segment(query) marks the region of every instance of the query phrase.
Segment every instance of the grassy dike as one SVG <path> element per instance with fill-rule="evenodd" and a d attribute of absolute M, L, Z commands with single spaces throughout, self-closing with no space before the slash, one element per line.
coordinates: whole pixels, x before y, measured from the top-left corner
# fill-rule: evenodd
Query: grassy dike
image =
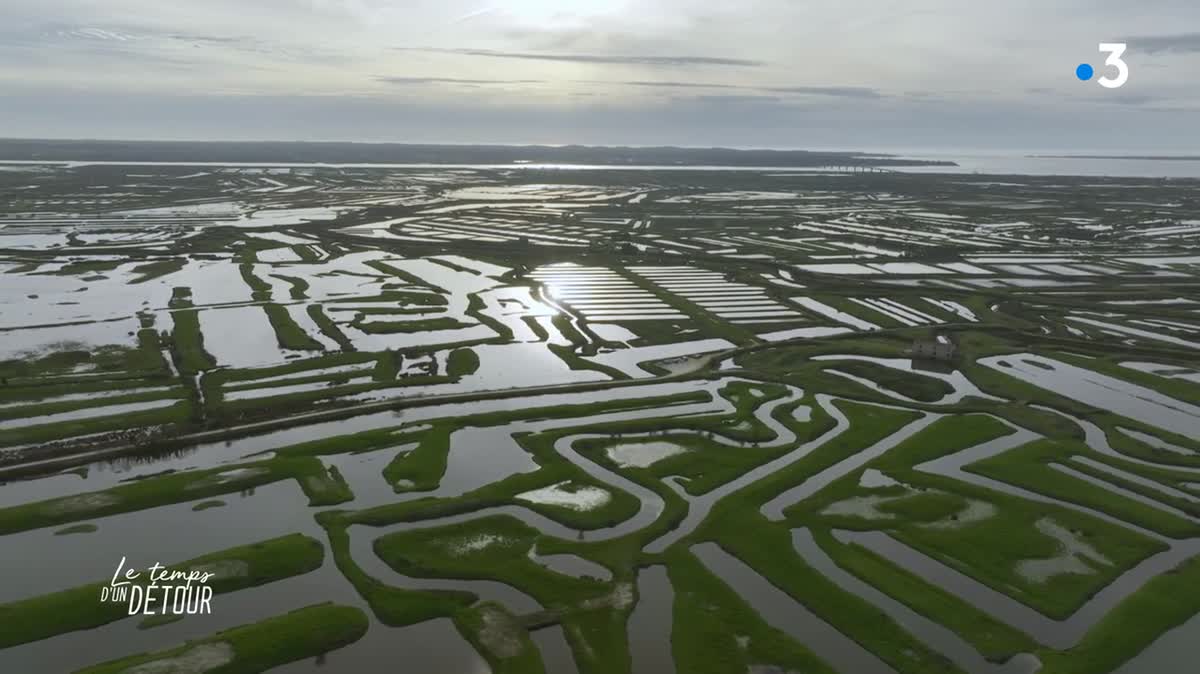
<path fill-rule="evenodd" d="M 0 622 L 6 626 L 0 633 L 0 649 L 43 639 L 73 631 L 90 629 L 129 617 L 127 603 L 100 602 L 101 588 L 108 584 L 108 580 L 6 604 L 0 606 Z M 168 564 L 168 568 L 180 571 L 231 562 L 239 562 L 245 565 L 245 574 L 213 577 L 208 584 L 216 594 L 227 593 L 307 573 L 320 567 L 324 557 L 324 547 L 320 542 L 299 533 L 220 551 L 180 563 Z"/>
<path fill-rule="evenodd" d="M 709 516 L 696 532 L 682 540 L 677 546 L 713 540 L 814 613 L 901 672 L 908 673 L 959 672 L 956 667 L 927 645 L 916 639 L 879 609 L 853 594 L 846 592 L 804 562 L 793 549 L 788 524 L 767 521 L 758 510 L 764 502 L 805 478 L 885 438 L 917 418 L 916 413 L 851 403 L 837 403 L 852 422 L 847 430 L 800 461 L 733 494 L 715 505 Z"/>
<path fill-rule="evenodd" d="M 489 602 L 455 613 L 454 621 L 459 630 L 487 660 L 492 674 L 532 674 L 546 671 L 539 650 L 533 642 L 528 632 L 508 610 L 500 604 Z"/>
<path fill-rule="evenodd" d="M 398 572 L 409 576 L 424 577 L 497 580 L 530 595 L 542 605 L 550 608 L 573 606 L 604 591 L 606 584 L 596 580 L 579 579 L 554 572 L 532 560 L 529 555 L 541 533 L 513 517 L 493 516 L 441 527 L 394 533 L 375 540 L 374 551 L 383 561 Z"/>
<path fill-rule="evenodd" d="M 338 568 L 368 605 L 378 620 L 388 626 L 401 627 L 440 617 L 451 617 L 458 611 L 474 603 L 478 598 L 472 593 L 452 591 L 405 590 L 391 586 L 367 574 L 354 560 L 350 551 L 350 533 L 342 513 L 328 511 L 317 515 L 318 522 L 324 527 L 329 537 L 333 557 Z"/>
<path fill-rule="evenodd" d="M 174 326 L 171 335 L 171 351 L 175 361 L 182 373 L 191 374 L 210 369 L 216 365 L 215 358 L 205 351 L 203 335 L 199 319 L 199 310 L 192 308 L 190 299 L 183 299 L 177 287 L 176 296 L 172 300 L 173 310 L 171 314 Z M 185 297 L 190 297 L 190 289 L 186 289 Z"/>
<path fill-rule="evenodd" d="M 765 578 L 838 630 L 861 645 L 900 672 L 911 674 L 948 673 L 961 671 L 942 655 L 915 637 L 874 605 L 852 593 L 846 592 L 802 560 L 793 549 L 789 528 L 780 524 L 767 524 L 760 516 L 747 518 L 726 525 L 730 530 L 722 533 L 718 541 L 723 548 L 753 568 Z"/>
<path fill-rule="evenodd" d="M 1039 647 L 1031 637 L 1018 629 L 997 620 L 960 598 L 904 570 L 882 557 L 859 546 L 839 544 L 827 531 L 814 531 L 814 535 L 821 547 L 838 566 L 879 589 L 906 606 L 953 631 L 974 647 L 987 659 L 994 662 L 1004 662 L 1018 653 L 1035 651 Z"/>
<path fill-rule="evenodd" d="M 1070 455 L 1089 455 L 1089 450 L 1080 443 L 1043 440 L 966 467 L 967 470 L 1028 489 L 1032 491 L 1097 510 L 1173 538 L 1187 538 L 1200 534 L 1200 526 L 1181 517 L 1127 498 L 1051 468 L 1050 463 L 1058 462 L 1073 466 L 1069 461 Z"/>
<path fill-rule="evenodd" d="M 32 426 L 0 431 L 0 447 L 56 442 L 71 438 L 77 438 L 82 436 L 158 426 L 178 428 L 186 428 L 192 419 L 192 407 L 190 401 L 182 399 L 171 406 L 113 416 L 99 417 Z"/>
<path fill-rule="evenodd" d="M 282 349 L 304 351 L 324 351 L 324 346 L 309 335 L 292 317 L 285 306 L 273 303 L 267 303 L 262 306 L 276 335 L 278 344 Z"/>
<path fill-rule="evenodd" d="M 309 315 L 325 336 L 337 343 L 343 352 L 349 353 L 356 351 L 356 347 L 332 319 L 325 312 L 323 305 L 314 303 L 309 305 L 306 310 Z"/>
<path fill-rule="evenodd" d="M 1125 599 L 1095 625 L 1074 648 L 1063 651 L 1045 651 L 1037 653 L 1044 665 L 1043 674 L 1092 674 L 1096 672 L 1109 672 L 1134 657 L 1167 631 L 1182 624 L 1200 612 L 1200 594 L 1194 590 L 1200 583 L 1200 558 L 1191 558 L 1172 571 L 1154 578 L 1136 593 Z"/>
<path fill-rule="evenodd" d="M 417 446 L 409 452 L 399 454 L 383 469 L 383 478 L 399 492 L 406 491 L 425 491 L 435 489 L 439 483 L 446 469 L 450 444 L 450 436 L 454 429 L 451 424 L 440 423 L 419 434 L 407 435 L 397 439 L 393 434 L 391 442 L 404 439 L 415 441 Z M 397 485 L 408 485 L 403 488 Z"/>
<path fill-rule="evenodd" d="M 169 474 L 145 479 L 100 491 L 69 496 L 0 509 L 0 535 L 65 524 L 107 516 L 218 496 L 287 479 L 296 479 L 310 500 L 310 505 L 331 505 L 350 500 L 352 495 L 339 476 L 328 472 L 317 458 L 302 457 L 278 457 L 265 461 Z"/>
<path fill-rule="evenodd" d="M 1011 433 L 1010 427 L 990 416 L 958 415 L 941 419 L 870 464 L 891 477 L 921 492 L 880 509 L 898 516 L 894 519 L 882 520 L 824 516 L 820 512 L 835 501 L 882 492 L 858 487 L 858 472 L 845 476 L 789 512 L 789 524 L 819 529 L 829 527 L 865 530 L 885 529 L 905 543 L 953 566 L 996 590 L 1013 596 L 1057 620 L 1070 615 L 1089 597 L 1145 557 L 1163 549 L 1162 545 L 1128 530 L 1071 509 L 1029 501 L 1001 492 L 914 470 L 914 466 Z M 1054 556 L 1059 548 L 1057 542 L 1036 530 L 1036 521 L 1047 517 L 1079 534 L 1114 562 L 1090 575 L 1061 574 L 1043 583 L 1034 583 L 1016 573 L 1015 564 L 1022 559 Z M 958 612 L 951 614 L 927 614 L 930 618 L 957 630 L 985 654 L 1002 655 L 1008 651 L 991 649 L 986 632 L 966 632 L 964 628 L 977 622 L 970 613 Z M 966 506 L 967 499 L 986 503 L 996 511 L 985 519 L 964 526 L 945 529 L 927 527 L 927 522 L 944 518 Z M 898 568 L 893 574 L 859 576 L 880 587 L 920 613 L 931 606 L 904 588 L 913 583 L 881 584 L 881 578 L 908 576 Z M 1014 476 L 1034 471 L 1019 458 L 1046 441 L 1040 441 L 1004 453 L 987 461 L 1012 461 Z M 845 547 L 831 543 L 831 557 Z M 987 462 L 968 465 L 970 471 Z"/>
<path fill-rule="evenodd" d="M 753 665 L 769 663 L 787 670 L 818 674 L 836 674 L 831 668 L 808 649 L 762 619 L 752 605 L 713 575 L 692 555 L 680 548 L 667 554 L 667 568 L 671 584 L 675 591 L 672 632 L 672 652 L 677 671 L 698 674 L 744 674 Z M 744 639 L 744 645 L 737 640 Z"/>
<path fill-rule="evenodd" d="M 130 383 L 135 384 L 140 382 L 122 382 L 123 388 L 113 387 L 113 382 L 97 391 L 107 393 L 88 399 L 61 401 L 52 401 L 32 400 L 21 406 L 0 408 L 0 421 L 27 419 L 59 414 L 96 407 L 142 403 L 178 398 L 185 392 L 181 387 L 169 386 L 169 382 L 150 380 L 148 385 L 157 388 L 162 386 L 163 390 L 130 393 L 125 391 L 134 388 Z M 61 391 L 73 393 L 79 392 L 74 386 L 64 387 Z M 25 389 L 24 391 L 38 395 L 45 395 L 45 391 Z"/>
<path fill-rule="evenodd" d="M 232 659 L 214 669 L 206 670 L 223 674 L 256 674 L 284 664 L 320 655 L 355 642 L 365 634 L 369 626 L 367 616 L 357 608 L 326 603 L 303 608 L 256 623 L 225 630 L 205 639 L 192 641 L 173 649 L 128 657 L 80 670 L 79 674 L 119 674 L 139 665 L 157 663 L 160 668 L 147 670 L 170 672 L 186 670 L 173 667 L 173 660 L 199 653 L 206 647 L 232 648 Z"/>
<path fill-rule="evenodd" d="M 945 381 L 936 378 L 864 361 L 846 360 L 842 361 L 820 361 L 826 370 L 835 370 L 873 381 L 882 387 L 914 400 L 925 402 L 937 402 L 954 391 L 953 387 Z"/>
<path fill-rule="evenodd" d="M 833 519 L 819 514 L 828 504 L 865 493 L 857 486 L 862 471 L 853 471 L 789 511 L 788 526 L 809 526 L 822 549 L 841 567 L 917 612 L 954 631 L 991 661 L 1002 662 L 1017 653 L 1034 651 L 1038 646 L 1029 636 L 992 618 L 975 607 L 861 547 L 837 542 L 826 528 L 832 523 L 841 528 L 871 528 L 893 526 L 895 522 L 866 521 L 859 519 Z M 911 466 L 1005 435 L 1010 429 L 994 418 L 962 415 L 946 418 L 921 431 L 875 461 L 870 465 L 907 484 L 922 485 L 925 474 L 913 471 Z M 930 517 L 926 511 L 911 507 L 891 509 L 904 522 L 922 523 L 945 515 L 944 511 Z M 957 493 L 927 491 L 895 504 L 936 495 L 948 497 L 958 504 L 965 504 L 965 499 Z M 945 486 L 961 484 L 947 480 Z"/>
<path fill-rule="evenodd" d="M 468 348 L 460 348 L 451 352 L 447 358 L 447 375 L 456 378 L 473 374 L 480 368 L 480 360 L 476 352 Z"/>

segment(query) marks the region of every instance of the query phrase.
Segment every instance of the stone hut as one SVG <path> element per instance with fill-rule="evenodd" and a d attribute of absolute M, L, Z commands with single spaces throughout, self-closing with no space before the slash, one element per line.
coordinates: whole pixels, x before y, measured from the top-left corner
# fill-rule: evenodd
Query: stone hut
<path fill-rule="evenodd" d="M 916 360 L 930 360 L 942 362 L 953 362 L 957 357 L 957 345 L 948 337 L 944 335 L 937 335 L 932 337 L 923 337 L 915 340 L 911 350 L 912 357 Z"/>

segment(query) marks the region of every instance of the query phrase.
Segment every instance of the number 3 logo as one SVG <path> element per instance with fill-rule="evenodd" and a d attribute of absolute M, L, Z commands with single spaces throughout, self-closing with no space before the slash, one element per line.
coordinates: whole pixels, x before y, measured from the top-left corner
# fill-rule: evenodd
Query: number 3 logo
<path fill-rule="evenodd" d="M 1111 78 L 1106 75 L 1098 79 L 1099 84 L 1107 88 L 1113 89 L 1118 88 L 1125 84 L 1129 75 L 1129 67 L 1121 58 L 1127 47 L 1126 43 L 1099 43 L 1099 51 L 1108 54 L 1105 65 L 1117 68 L 1117 74 L 1115 78 Z"/>

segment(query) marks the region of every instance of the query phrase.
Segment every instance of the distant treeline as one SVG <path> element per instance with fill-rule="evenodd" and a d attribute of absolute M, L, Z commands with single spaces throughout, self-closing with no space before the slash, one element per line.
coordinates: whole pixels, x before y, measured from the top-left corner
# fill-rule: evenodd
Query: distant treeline
<path fill-rule="evenodd" d="M 886 167 L 934 165 L 953 166 L 955 162 L 910 160 L 894 156 L 856 152 L 813 152 L 797 150 L 741 150 L 717 148 L 460 145 L 422 145 L 387 143 L 312 142 L 187 142 L 0 139 L 0 160 L 21 161 L 202 162 L 231 163 L 306 163 L 499 164 L 542 163 L 553 164 L 805 167 L 834 166 L 869 166 Z"/>

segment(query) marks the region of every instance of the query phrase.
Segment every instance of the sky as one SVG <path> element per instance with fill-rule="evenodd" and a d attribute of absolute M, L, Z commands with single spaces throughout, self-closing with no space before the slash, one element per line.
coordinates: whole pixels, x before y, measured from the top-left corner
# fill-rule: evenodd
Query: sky
<path fill-rule="evenodd" d="M 619 0 L 2 0 L 0 7 L 0 135 L 11 137 L 212 140 L 340 140 L 377 142 L 711 146 L 851 150 L 1200 151 L 1200 2 L 1185 0 Z M 1119 90 L 1077 80 L 1074 68 L 1084 61 L 1106 74 L 1098 42 L 1128 42 L 1129 81 Z"/>

